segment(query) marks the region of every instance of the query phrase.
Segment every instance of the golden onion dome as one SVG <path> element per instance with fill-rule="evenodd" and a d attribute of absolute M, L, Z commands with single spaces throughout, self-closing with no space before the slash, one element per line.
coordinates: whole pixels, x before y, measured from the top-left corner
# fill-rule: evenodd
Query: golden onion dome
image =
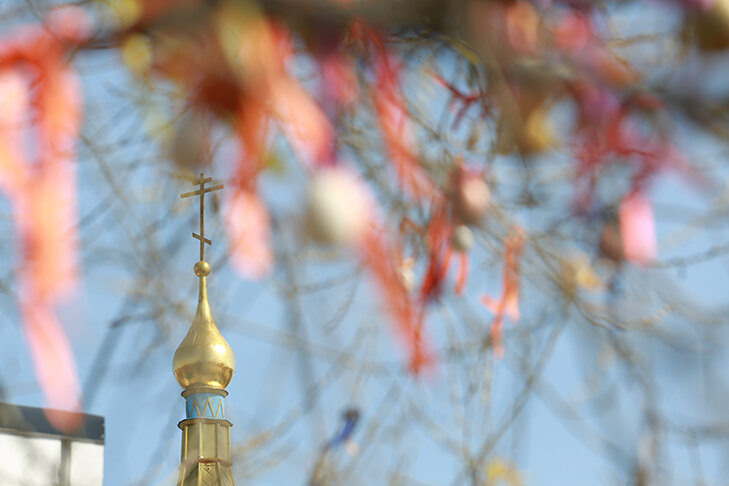
<path fill-rule="evenodd" d="M 235 368 L 235 359 L 232 349 L 219 331 L 213 319 L 210 309 L 207 296 L 206 277 L 210 272 L 210 268 L 207 262 L 202 261 L 195 264 L 195 272 L 199 278 L 199 297 L 197 310 L 189 331 L 176 350 L 173 361 L 174 374 L 179 384 L 185 389 L 201 386 L 224 389 L 231 381 Z"/>

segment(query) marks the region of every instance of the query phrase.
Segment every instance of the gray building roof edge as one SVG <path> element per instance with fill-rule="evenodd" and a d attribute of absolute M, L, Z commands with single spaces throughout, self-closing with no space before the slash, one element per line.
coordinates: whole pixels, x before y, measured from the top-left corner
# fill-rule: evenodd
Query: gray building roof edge
<path fill-rule="evenodd" d="M 0 402 L 0 432 L 31 437 L 40 437 L 77 440 L 87 442 L 91 442 L 103 445 L 105 441 L 105 421 L 103 416 L 56 410 L 52 410 L 55 416 L 69 418 L 68 422 L 79 421 L 79 427 L 72 431 L 62 431 L 53 426 L 49 421 L 46 415 L 48 409 L 10 404 Z"/>

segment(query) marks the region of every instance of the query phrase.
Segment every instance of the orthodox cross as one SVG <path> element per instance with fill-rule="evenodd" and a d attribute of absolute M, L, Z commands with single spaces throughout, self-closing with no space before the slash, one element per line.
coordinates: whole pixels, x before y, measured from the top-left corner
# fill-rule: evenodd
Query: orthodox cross
<path fill-rule="evenodd" d="M 205 194 L 222 189 L 225 185 L 221 184 L 206 188 L 205 184 L 212 181 L 212 178 L 205 178 L 204 173 L 200 173 L 199 179 L 194 180 L 193 185 L 199 185 L 199 189 L 195 191 L 181 194 L 179 198 L 185 198 L 200 195 L 200 234 L 192 233 L 192 237 L 200 241 L 200 261 L 205 261 L 205 244 L 211 245 L 212 243 L 209 239 L 205 238 Z"/>

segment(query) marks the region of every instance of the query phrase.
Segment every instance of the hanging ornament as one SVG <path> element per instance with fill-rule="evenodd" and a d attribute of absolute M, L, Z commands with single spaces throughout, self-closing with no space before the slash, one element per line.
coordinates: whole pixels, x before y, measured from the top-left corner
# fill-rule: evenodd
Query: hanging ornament
<path fill-rule="evenodd" d="M 480 223 L 485 216 L 490 203 L 490 191 L 488 185 L 480 174 L 468 172 L 460 170 L 456 177 L 452 196 L 453 212 L 455 219 L 460 222 L 467 225 L 475 225 Z"/>
<path fill-rule="evenodd" d="M 309 236 L 318 243 L 328 245 L 352 244 L 362 236 L 370 219 L 370 210 L 371 206 L 367 191 L 362 182 L 356 175 L 344 168 L 335 167 L 321 170 L 314 175 L 310 184 L 307 198 L 306 225 Z"/>
<path fill-rule="evenodd" d="M 589 257 L 584 252 L 577 250 L 573 250 L 565 258 L 560 261 L 561 265 L 561 281 L 565 292 L 569 298 L 573 298 L 578 290 L 583 290 L 596 291 L 601 289 L 605 286 L 602 281 L 595 271 Z"/>
<path fill-rule="evenodd" d="M 203 114 L 199 110 L 192 108 L 180 116 L 175 126 L 174 134 L 172 138 L 170 150 L 170 156 L 173 162 L 178 168 L 196 172 L 203 166 L 209 165 L 209 158 L 210 144 L 208 131 Z"/>
<path fill-rule="evenodd" d="M 657 247 L 654 218 L 652 206 L 646 197 L 638 192 L 625 197 L 620 203 L 619 212 L 619 221 L 623 252 L 626 259 L 632 263 L 640 265 L 648 263 L 657 256 Z"/>
<path fill-rule="evenodd" d="M 408 292 L 412 290 L 415 284 L 416 280 L 415 269 L 414 271 L 415 262 L 414 258 L 410 257 L 403 259 L 400 265 L 398 276 L 400 281 Z"/>
<path fill-rule="evenodd" d="M 600 238 L 598 244 L 598 250 L 601 257 L 616 265 L 622 264 L 625 259 L 622 242 L 622 237 L 619 224 L 615 215 L 611 215 L 604 223 L 600 232 Z"/>
<path fill-rule="evenodd" d="M 729 47 L 729 0 L 708 0 L 696 6 L 698 11 L 693 14 L 689 14 L 686 22 L 687 32 L 693 35 L 699 49 L 706 51 L 717 51 L 725 49 Z"/>
<path fill-rule="evenodd" d="M 472 248 L 474 241 L 474 237 L 472 232 L 468 226 L 462 225 L 458 225 L 455 229 L 453 233 L 452 241 L 453 247 L 456 251 L 463 253 L 468 252 Z"/>

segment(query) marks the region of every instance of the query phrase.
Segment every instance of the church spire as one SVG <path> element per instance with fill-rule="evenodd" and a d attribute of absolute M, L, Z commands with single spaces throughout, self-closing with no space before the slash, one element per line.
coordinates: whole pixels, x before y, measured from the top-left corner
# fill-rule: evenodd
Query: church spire
<path fill-rule="evenodd" d="M 213 319 L 208 302 L 206 280 L 211 271 L 210 265 L 205 259 L 205 245 L 212 242 L 205 237 L 205 194 L 223 188 L 222 184 L 207 188 L 205 184 L 212 181 L 201 173 L 199 178 L 193 183 L 200 186 L 198 190 L 182 194 L 181 198 L 200 196 L 200 233 L 191 235 L 200 241 L 200 259 L 194 266 L 195 275 L 199 278 L 199 293 L 197 310 L 189 331 L 174 353 L 173 366 L 175 377 L 183 389 L 182 395 L 186 400 L 186 419 L 177 424 L 182 431 L 182 447 L 178 486 L 199 486 L 203 485 L 234 486 L 231 469 L 230 438 L 231 423 L 226 419 L 224 401 L 227 394 L 225 387 L 229 384 L 235 370 L 235 359 L 232 349 L 220 333 Z"/>

